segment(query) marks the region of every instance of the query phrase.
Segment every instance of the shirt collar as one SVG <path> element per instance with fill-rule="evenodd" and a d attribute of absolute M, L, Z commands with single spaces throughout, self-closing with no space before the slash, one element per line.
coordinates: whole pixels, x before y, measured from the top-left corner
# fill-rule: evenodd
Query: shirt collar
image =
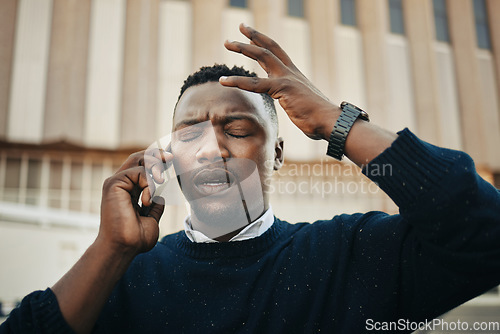
<path fill-rule="evenodd" d="M 256 220 L 247 226 L 235 236 L 228 241 L 228 242 L 245 240 L 254 238 L 260 236 L 270 228 L 274 222 L 274 216 L 271 206 L 263 215 L 262 215 Z M 186 235 L 192 242 L 203 243 L 214 243 L 218 241 L 211 239 L 201 232 L 193 229 L 191 225 L 190 218 L 190 214 L 184 219 L 184 227 Z"/>

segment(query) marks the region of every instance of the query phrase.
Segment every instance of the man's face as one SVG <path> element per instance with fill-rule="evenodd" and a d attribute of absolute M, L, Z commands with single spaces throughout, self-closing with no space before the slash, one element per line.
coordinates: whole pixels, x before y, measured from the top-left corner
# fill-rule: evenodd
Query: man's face
<path fill-rule="evenodd" d="M 268 207 L 268 196 L 267 191 L 277 152 L 280 161 L 282 143 L 278 138 L 264 105 L 262 97 L 258 94 L 221 86 L 218 82 L 210 82 L 188 88 L 178 102 L 173 122 L 174 130 L 171 146 L 176 172 L 179 176 L 182 190 L 198 219 L 208 223 L 226 219 L 232 215 L 236 218 L 243 207 L 251 220 L 258 218 Z"/>

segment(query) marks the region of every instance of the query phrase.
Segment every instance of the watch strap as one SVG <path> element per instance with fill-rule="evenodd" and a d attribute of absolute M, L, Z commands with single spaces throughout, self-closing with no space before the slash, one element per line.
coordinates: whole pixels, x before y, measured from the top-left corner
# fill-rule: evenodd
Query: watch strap
<path fill-rule="evenodd" d="M 357 119 L 363 113 L 360 109 L 346 102 L 342 102 L 341 107 L 342 111 L 334 126 L 333 130 L 330 135 L 328 147 L 326 154 L 340 161 L 343 157 L 344 153 L 345 144 L 347 136 L 351 129 L 354 123 Z M 365 117 L 363 114 L 363 120 Z"/>

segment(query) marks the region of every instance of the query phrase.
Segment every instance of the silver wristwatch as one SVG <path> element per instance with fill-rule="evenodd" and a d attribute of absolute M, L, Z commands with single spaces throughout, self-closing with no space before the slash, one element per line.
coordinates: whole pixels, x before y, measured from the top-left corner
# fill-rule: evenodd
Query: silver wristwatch
<path fill-rule="evenodd" d="M 342 160 L 344 154 L 345 142 L 348 134 L 355 121 L 359 118 L 365 121 L 369 122 L 369 117 L 367 113 L 363 110 L 352 104 L 345 101 L 340 104 L 342 112 L 336 122 L 332 132 L 329 139 L 327 154 L 328 155 L 338 160 Z"/>

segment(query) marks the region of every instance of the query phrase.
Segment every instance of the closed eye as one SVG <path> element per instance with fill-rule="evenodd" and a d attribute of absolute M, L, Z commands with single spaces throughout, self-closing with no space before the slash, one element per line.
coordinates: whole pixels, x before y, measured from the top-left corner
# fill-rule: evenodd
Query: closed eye
<path fill-rule="evenodd" d="M 225 133 L 231 137 L 240 139 L 238 138 L 244 138 L 250 136 L 247 134 L 240 134 L 228 132 Z"/>
<path fill-rule="evenodd" d="M 202 135 L 202 131 L 188 131 L 190 132 L 181 133 L 183 134 L 179 135 L 179 139 L 183 142 L 189 142 L 194 140 Z"/>

